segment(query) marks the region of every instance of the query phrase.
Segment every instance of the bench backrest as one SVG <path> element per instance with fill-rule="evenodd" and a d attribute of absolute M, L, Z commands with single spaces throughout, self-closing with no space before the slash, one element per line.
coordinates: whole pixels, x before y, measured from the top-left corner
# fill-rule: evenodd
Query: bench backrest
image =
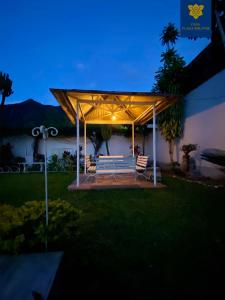
<path fill-rule="evenodd" d="M 91 165 L 91 163 L 90 156 L 86 156 L 85 160 L 86 158 L 86 169 L 88 169 Z"/>
<path fill-rule="evenodd" d="M 124 155 L 118 155 L 108 156 L 100 155 L 99 158 L 103 159 L 101 158 L 111 159 L 111 158 L 113 159 L 116 158 L 114 159 L 119 158 L 124 158 Z"/>
<path fill-rule="evenodd" d="M 138 156 L 137 159 L 136 165 L 141 167 L 146 168 L 147 166 L 148 160 L 148 156 Z"/>
<path fill-rule="evenodd" d="M 99 157 L 96 161 L 96 169 L 99 170 L 113 170 L 134 169 L 135 167 L 135 158 L 131 157 L 114 157 L 110 156 L 108 157 Z"/>

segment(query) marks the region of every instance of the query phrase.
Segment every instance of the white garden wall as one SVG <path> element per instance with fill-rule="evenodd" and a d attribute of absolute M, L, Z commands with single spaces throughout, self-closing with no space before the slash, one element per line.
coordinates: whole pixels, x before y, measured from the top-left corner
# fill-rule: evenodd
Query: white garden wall
<path fill-rule="evenodd" d="M 200 155 L 201 151 L 207 148 L 217 148 L 225 151 L 225 70 L 222 71 L 185 96 L 185 117 L 184 136 L 177 147 L 175 155 L 180 162 L 182 154 L 179 150 L 180 146 L 184 144 L 198 144 L 198 150 L 191 155 L 195 158 L 197 166 L 201 173 L 206 176 L 219 177 L 223 176 L 225 174 L 220 171 L 220 167 L 204 161 L 200 159 Z M 159 162 L 169 163 L 168 147 L 162 138 L 159 133 L 157 144 L 158 147 L 157 158 Z"/>
<path fill-rule="evenodd" d="M 18 136 L 5 137 L 2 142 L 5 144 L 9 142 L 12 146 L 12 151 L 15 156 L 20 156 L 25 158 L 28 163 L 33 162 L 33 148 L 34 138 L 30 136 L 26 135 L 22 135 Z M 61 156 L 64 151 L 69 151 L 74 155 L 76 151 L 76 137 L 50 137 L 48 140 L 48 157 L 54 154 Z M 109 149 L 111 155 L 120 155 L 118 154 L 126 155 L 130 155 L 132 150 L 128 148 L 131 146 L 131 138 L 127 138 L 122 135 L 113 135 L 109 142 Z M 94 150 L 93 145 L 87 137 L 87 154 L 93 154 Z M 142 145 L 142 137 L 137 135 L 135 137 L 135 144 Z M 39 153 L 44 155 L 44 148 L 43 141 L 40 141 L 39 148 Z M 106 150 L 105 143 L 103 143 L 100 149 L 99 153 L 106 155 Z M 80 145 L 84 146 L 84 140 L 82 136 L 80 139 Z"/>

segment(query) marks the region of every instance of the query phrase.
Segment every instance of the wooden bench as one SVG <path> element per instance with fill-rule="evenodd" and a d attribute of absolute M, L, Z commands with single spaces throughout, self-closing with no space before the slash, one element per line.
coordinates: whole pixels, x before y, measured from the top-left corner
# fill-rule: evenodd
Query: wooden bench
<path fill-rule="evenodd" d="M 115 156 L 100 156 L 96 161 L 96 175 L 101 175 L 108 174 L 112 176 L 116 179 L 116 175 L 122 174 L 126 174 L 135 173 L 135 162 L 136 164 L 135 158 L 131 157 Z"/>
<path fill-rule="evenodd" d="M 136 178 L 140 176 L 143 176 L 146 180 L 150 180 L 150 175 L 147 175 L 147 170 L 148 156 L 138 156 L 136 162 L 136 158 L 132 157 L 131 156 L 127 157 L 120 155 L 116 155 L 118 156 L 100 156 L 96 161 L 96 165 L 92 167 L 89 156 L 88 158 L 87 156 L 87 179 L 91 176 L 93 176 L 97 178 L 96 175 L 108 175 L 112 176 L 116 181 L 116 176 L 118 176 L 122 174 L 134 174 Z"/>
<path fill-rule="evenodd" d="M 143 176 L 146 180 L 149 179 L 147 175 L 146 175 L 148 159 L 148 156 L 139 156 L 137 157 L 136 168 L 136 179 L 139 176 Z"/>

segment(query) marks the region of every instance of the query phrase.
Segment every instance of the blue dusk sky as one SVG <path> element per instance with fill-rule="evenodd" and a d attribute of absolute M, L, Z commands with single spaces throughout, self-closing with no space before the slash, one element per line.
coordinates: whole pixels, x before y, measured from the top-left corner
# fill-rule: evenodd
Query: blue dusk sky
<path fill-rule="evenodd" d="M 62 1 L 54 0 L 18 0 L 8 1 L 0 0 L 0 24 L 1 32 L 0 55 L 0 70 L 9 74 L 13 81 L 14 94 L 6 99 L 6 104 L 20 102 L 31 98 L 43 103 L 57 105 L 56 101 L 49 91 L 49 87 L 58 88 L 66 88 L 135 91 L 150 91 L 154 82 L 154 75 L 160 64 L 160 55 L 163 49 L 159 37 L 164 26 L 173 21 L 179 29 L 180 23 L 180 0 L 167 0 L 153 1 L 147 0 L 66 0 Z M 188 64 L 209 42 L 206 38 L 195 41 L 182 38 L 177 43 L 177 48 Z"/>

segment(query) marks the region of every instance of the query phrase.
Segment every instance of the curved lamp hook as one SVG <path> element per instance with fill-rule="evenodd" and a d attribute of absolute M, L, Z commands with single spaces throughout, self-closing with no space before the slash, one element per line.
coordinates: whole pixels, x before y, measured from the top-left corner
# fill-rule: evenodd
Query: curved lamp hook
<path fill-rule="evenodd" d="M 50 135 L 53 136 L 57 136 L 58 132 L 58 130 L 54 127 L 50 127 L 46 129 L 48 130 Z"/>
<path fill-rule="evenodd" d="M 35 136 L 35 137 L 40 135 L 40 127 L 36 127 L 32 129 L 32 135 Z"/>
<path fill-rule="evenodd" d="M 43 125 L 39 126 L 41 127 L 37 127 L 33 128 L 32 133 L 32 134 L 34 137 L 38 136 L 42 134 L 43 139 L 46 140 L 48 138 L 49 134 L 52 136 L 57 136 L 58 132 L 58 131 L 55 127 L 51 127 L 47 128 Z"/>

